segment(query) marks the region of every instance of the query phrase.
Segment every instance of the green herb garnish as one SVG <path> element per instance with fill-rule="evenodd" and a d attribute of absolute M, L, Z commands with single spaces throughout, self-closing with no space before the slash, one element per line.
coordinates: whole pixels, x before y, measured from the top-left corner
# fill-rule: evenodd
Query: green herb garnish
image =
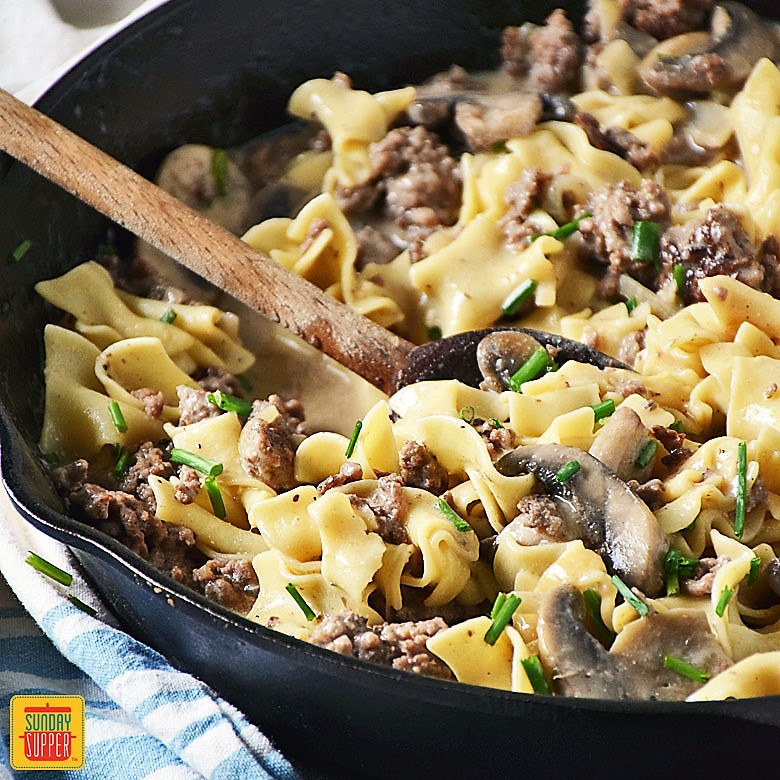
<path fill-rule="evenodd" d="M 533 296 L 538 286 L 536 280 L 530 279 L 524 282 L 507 296 L 504 300 L 501 306 L 501 311 L 504 316 L 509 317 L 516 315 L 519 311 Z"/>
<path fill-rule="evenodd" d="M 549 683 L 545 675 L 538 655 L 532 655 L 528 657 L 520 660 L 523 667 L 535 693 L 548 695 L 552 693 Z"/>
<path fill-rule="evenodd" d="M 499 592 L 496 597 L 492 608 L 489 616 L 492 621 L 496 616 L 500 610 L 506 600 L 507 594 L 503 592 Z"/>
<path fill-rule="evenodd" d="M 598 422 L 603 419 L 612 415 L 615 410 L 615 402 L 610 398 L 590 407 L 594 410 L 594 421 Z"/>
<path fill-rule="evenodd" d="M 616 637 L 616 633 L 606 625 L 602 617 L 601 610 L 601 604 L 602 600 L 600 595 L 595 589 L 587 589 L 583 591 L 583 597 L 585 605 L 588 627 L 591 632 L 605 647 L 609 648 Z"/>
<path fill-rule="evenodd" d="M 672 424 L 668 426 L 669 429 L 681 434 L 685 433 L 685 429 L 683 421 L 677 421 Z"/>
<path fill-rule="evenodd" d="M 680 577 L 689 577 L 693 576 L 700 562 L 699 559 L 685 557 L 677 550 L 672 549 L 667 552 L 664 561 L 664 570 L 667 595 L 675 595 L 679 593 L 680 589 Z"/>
<path fill-rule="evenodd" d="M 127 425 L 119 403 L 113 399 L 109 401 L 108 408 L 113 423 L 116 429 L 119 433 L 125 433 L 127 430 Z"/>
<path fill-rule="evenodd" d="M 629 316 L 638 305 L 638 301 L 636 297 L 631 297 L 633 298 L 628 299 L 624 302 Z"/>
<path fill-rule="evenodd" d="M 207 395 L 208 400 L 223 411 L 234 412 L 242 416 L 247 417 L 251 414 L 253 406 L 251 401 L 227 394 L 218 390 Z"/>
<path fill-rule="evenodd" d="M 456 512 L 443 497 L 437 500 L 437 508 L 447 519 L 451 521 L 457 530 L 461 532 L 467 532 L 473 530 L 469 523 L 465 520 Z"/>
<path fill-rule="evenodd" d="M 73 595 L 68 595 L 67 600 L 79 609 L 89 615 L 94 616 L 98 614 L 96 610 L 81 600 L 77 597 Z"/>
<path fill-rule="evenodd" d="M 115 465 L 113 469 L 113 473 L 116 479 L 120 479 L 127 469 L 132 455 L 131 451 L 119 445 L 117 451 L 117 457 Z"/>
<path fill-rule="evenodd" d="M 507 145 L 505 140 L 494 141 L 490 146 L 490 151 L 496 154 L 505 154 L 509 152 Z"/>
<path fill-rule="evenodd" d="M 63 570 L 34 553 L 29 550 L 29 555 L 24 561 L 38 571 L 59 583 L 66 586 L 71 586 L 73 579 L 71 574 Z"/>
<path fill-rule="evenodd" d="M 737 487 L 735 509 L 734 532 L 737 539 L 741 539 L 744 529 L 746 510 L 747 488 L 747 443 L 741 440 L 738 444 L 737 473 Z"/>
<path fill-rule="evenodd" d="M 522 384 L 537 378 L 549 368 L 553 363 L 547 350 L 543 347 L 538 347 L 516 372 L 512 374 L 509 380 L 509 384 L 511 389 L 516 392 L 521 392 Z"/>
<path fill-rule="evenodd" d="M 28 239 L 25 239 L 11 251 L 9 258 L 9 262 L 16 263 L 22 260 L 32 246 L 32 241 Z"/>
<path fill-rule="evenodd" d="M 345 457 L 348 459 L 353 455 L 360 432 L 362 428 L 362 420 L 357 420 L 353 428 L 345 453 Z"/>
<path fill-rule="evenodd" d="M 214 515 L 221 519 L 225 518 L 227 513 L 222 495 L 215 476 L 207 476 L 204 481 L 204 485 L 210 501 Z"/>
<path fill-rule="evenodd" d="M 474 407 L 469 405 L 462 408 L 459 413 L 459 418 L 464 421 L 470 423 L 475 419 L 476 415 L 476 411 Z"/>
<path fill-rule="evenodd" d="M 568 222 L 561 225 L 554 230 L 533 235 L 530 240 L 534 241 L 543 236 L 549 236 L 559 240 L 563 240 L 571 235 L 578 230 L 581 221 L 592 216 L 592 214 L 588 212 Z"/>
<path fill-rule="evenodd" d="M 568 483 L 574 475 L 580 471 L 581 466 L 578 460 L 573 460 L 568 462 L 556 472 L 555 476 L 555 480 L 561 484 Z"/>
<path fill-rule="evenodd" d="M 309 622 L 313 621 L 316 617 L 315 613 L 299 592 L 295 585 L 292 583 L 288 583 L 285 588 L 304 614 L 304 615 Z"/>
<path fill-rule="evenodd" d="M 717 616 L 722 618 L 729 603 L 734 593 L 733 589 L 728 586 L 724 586 L 716 605 L 715 611 Z"/>
<path fill-rule="evenodd" d="M 659 259 L 660 239 L 660 227 L 658 223 L 649 221 L 638 221 L 634 223 L 632 230 L 632 240 L 630 250 L 630 258 L 634 261 L 657 264 Z"/>
<path fill-rule="evenodd" d="M 750 562 L 750 567 L 747 582 L 748 586 L 751 586 L 755 584 L 759 578 L 761 562 L 761 558 L 755 555 Z"/>
<path fill-rule="evenodd" d="M 511 620 L 514 613 L 521 602 L 521 598 L 514 594 L 505 594 L 505 598 L 503 599 L 499 608 L 491 612 L 492 622 L 485 634 L 484 640 L 487 644 L 494 645 L 505 628 Z"/>
<path fill-rule="evenodd" d="M 664 660 L 664 667 L 686 678 L 696 682 L 705 683 L 712 676 L 707 672 L 702 670 L 675 656 L 669 655 L 665 655 Z"/>
<path fill-rule="evenodd" d="M 170 455 L 170 461 L 189 466 L 194 469 L 208 476 L 214 477 L 222 473 L 223 469 L 223 464 L 208 460 L 190 451 L 178 448 L 172 448 Z"/>
<path fill-rule="evenodd" d="M 177 318 L 177 314 L 173 308 L 168 307 L 165 311 L 160 318 L 160 322 L 161 321 L 167 324 L 172 324 L 175 320 Z"/>
<path fill-rule="evenodd" d="M 227 152 L 223 149 L 216 148 L 212 150 L 211 165 L 211 173 L 218 196 L 223 196 L 226 194 L 228 181 L 228 157 Z"/>
<path fill-rule="evenodd" d="M 618 592 L 623 596 L 624 600 L 632 606 L 639 615 L 643 617 L 649 614 L 650 610 L 649 606 L 641 599 L 622 581 L 618 575 L 613 575 L 611 579 Z"/>
<path fill-rule="evenodd" d="M 658 447 L 658 442 L 652 438 L 642 447 L 635 459 L 634 464 L 637 468 L 645 468 L 652 461 L 656 454 Z"/>
<path fill-rule="evenodd" d="M 681 297 L 684 296 L 687 267 L 683 264 L 674 264 L 672 271 L 672 273 L 675 284 L 677 295 Z"/>
<path fill-rule="evenodd" d="M 428 328 L 427 335 L 429 341 L 433 341 L 440 340 L 443 334 L 441 327 L 435 325 Z"/>

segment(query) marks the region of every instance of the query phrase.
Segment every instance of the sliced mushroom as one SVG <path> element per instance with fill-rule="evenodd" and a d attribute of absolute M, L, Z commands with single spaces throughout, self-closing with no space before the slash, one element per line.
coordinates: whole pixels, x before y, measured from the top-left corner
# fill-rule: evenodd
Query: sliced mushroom
<path fill-rule="evenodd" d="M 538 94 L 518 92 L 458 101 L 455 106 L 454 119 L 456 127 L 461 131 L 471 151 L 477 152 L 489 149 L 492 145 L 510 138 L 527 136 L 534 130 L 542 114 L 542 102 Z"/>
<path fill-rule="evenodd" d="M 542 344 L 526 332 L 514 330 L 500 330 L 490 333 L 479 341 L 476 351 L 477 362 L 484 381 L 480 384 L 481 389 L 501 392 L 510 388 L 510 378 L 531 356 Z"/>
<path fill-rule="evenodd" d="M 495 466 L 501 474 L 512 476 L 523 473 L 533 473 L 549 495 L 555 499 L 563 517 L 575 523 L 586 546 L 602 555 L 608 567 L 628 584 L 651 596 L 659 595 L 663 586 L 663 561 L 668 548 L 668 540 L 650 509 L 632 492 L 628 486 L 595 457 L 579 449 L 559 444 L 518 447 L 498 460 Z M 563 483 L 556 476 L 562 467 L 572 461 L 578 461 L 580 469 Z"/>
<path fill-rule="evenodd" d="M 599 460 L 624 482 L 632 480 L 642 483 L 649 479 L 652 468 L 652 460 L 644 466 L 637 465 L 637 457 L 645 446 L 651 439 L 649 432 L 636 412 L 628 406 L 621 406 L 611 415 L 597 434 L 588 452 Z"/>
<path fill-rule="evenodd" d="M 774 59 L 778 52 L 778 35 L 748 7 L 736 2 L 724 2 L 713 10 L 710 31 L 685 33 L 666 40 L 654 47 L 641 63 L 639 69 L 640 78 L 656 93 L 676 97 L 719 90 L 736 89 L 744 83 L 756 62 L 763 57 Z"/>
<path fill-rule="evenodd" d="M 552 673 L 554 692 L 568 696 L 603 699 L 682 700 L 699 687 L 697 683 L 665 667 L 665 656 L 672 656 L 714 676 L 733 664 L 710 630 L 706 615 L 698 610 L 675 610 L 663 613 L 654 613 L 630 623 L 621 631 L 608 652 L 585 628 L 583 600 L 578 590 L 568 583 L 548 591 L 542 599 L 537 627 L 540 657 Z"/>

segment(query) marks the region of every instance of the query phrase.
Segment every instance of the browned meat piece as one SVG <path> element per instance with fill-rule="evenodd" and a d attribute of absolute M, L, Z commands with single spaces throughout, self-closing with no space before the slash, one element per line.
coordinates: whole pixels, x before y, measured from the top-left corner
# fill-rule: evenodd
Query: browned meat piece
<path fill-rule="evenodd" d="M 710 276 L 724 274 L 737 279 L 753 288 L 774 294 L 780 292 L 780 273 L 778 269 L 778 242 L 772 237 L 757 248 L 744 228 L 737 214 L 724 206 L 718 205 L 709 209 L 703 220 L 691 220 L 682 225 L 673 227 L 666 231 L 661 240 L 662 280 L 672 274 L 675 265 L 680 264 L 684 267 L 684 283 L 682 289 L 682 299 L 687 304 L 704 300 L 698 285 L 698 280 Z"/>
<path fill-rule="evenodd" d="M 620 0 L 620 8 L 622 17 L 628 24 L 661 40 L 685 33 L 706 28 L 709 14 L 713 7 L 715 0 Z"/>
<path fill-rule="evenodd" d="M 198 384 L 206 391 L 211 392 L 220 391 L 226 394 L 241 397 L 243 393 L 240 381 L 234 374 L 219 366 L 208 366 L 202 376 L 197 377 Z"/>
<path fill-rule="evenodd" d="M 201 488 L 201 485 L 199 472 L 187 465 L 181 465 L 178 472 L 179 481 L 174 490 L 174 496 L 176 500 L 185 505 L 193 503 Z"/>
<path fill-rule="evenodd" d="M 413 441 L 408 441 L 400 450 L 400 476 L 404 485 L 424 489 L 438 496 L 449 488 L 449 476 L 446 469 L 439 463 L 435 455 L 423 444 Z"/>
<path fill-rule="evenodd" d="M 162 413 L 164 402 L 163 394 L 150 388 L 141 388 L 132 391 L 132 395 L 142 401 L 145 413 L 150 417 L 155 419 L 159 419 Z"/>
<path fill-rule="evenodd" d="M 578 110 L 573 117 L 573 122 L 584 130 L 592 147 L 611 152 L 626 160 L 638 169 L 642 170 L 657 162 L 654 152 L 634 134 L 629 131 L 619 127 L 602 126 L 594 115 Z"/>
<path fill-rule="evenodd" d="M 245 615 L 249 612 L 257 596 L 259 585 L 256 573 L 250 559 L 241 558 L 212 559 L 192 572 L 194 582 L 202 588 L 206 597 L 226 608 L 239 614 Z"/>
<path fill-rule="evenodd" d="M 680 579 L 680 588 L 683 593 L 693 596 L 707 596 L 711 594 L 715 577 L 717 573 L 730 559 L 724 556 L 719 556 L 716 558 L 701 558 L 692 576 L 690 577 L 684 577 Z"/>
<path fill-rule="evenodd" d="M 517 505 L 518 515 L 500 532 L 499 539 L 503 536 L 507 536 L 526 546 L 534 546 L 539 544 L 565 542 L 580 538 L 581 535 L 575 525 L 562 516 L 554 499 L 546 495 L 533 494 L 521 498 Z"/>
<path fill-rule="evenodd" d="M 307 251 L 319 235 L 326 229 L 330 227 L 330 223 L 326 220 L 322 218 L 314 218 L 310 224 L 306 235 L 301 245 L 300 250 L 301 254 Z"/>
<path fill-rule="evenodd" d="M 179 425 L 188 425 L 221 414 L 220 409 L 209 401 L 207 397 L 210 391 L 192 388 L 185 385 L 178 385 L 177 392 L 180 414 Z"/>
<path fill-rule="evenodd" d="M 51 471 L 51 477 L 52 483 L 59 494 L 66 495 L 71 491 L 82 486 L 88 477 L 89 467 L 89 462 L 85 459 L 78 459 L 66 465 L 56 468 Z"/>
<path fill-rule="evenodd" d="M 324 494 L 329 489 L 342 486 L 351 482 L 357 481 L 363 479 L 363 473 L 362 466 L 356 462 L 347 461 L 341 465 L 337 474 L 331 475 L 317 485 L 317 490 L 320 495 Z"/>
<path fill-rule="evenodd" d="M 548 92 L 571 92 L 577 90 L 580 80 L 580 70 L 583 58 L 583 45 L 571 23 L 561 9 L 556 9 L 550 15 L 543 26 L 526 24 L 521 27 L 508 27 L 503 31 L 502 56 L 505 66 L 511 75 L 518 77 L 528 75 L 533 86 Z"/>
<path fill-rule="evenodd" d="M 367 264 L 372 263 L 381 265 L 390 262 L 399 254 L 399 249 L 384 233 L 369 225 L 365 225 L 355 231 L 355 237 L 357 244 L 357 254 L 355 262 L 357 270 L 362 270 Z"/>
<path fill-rule="evenodd" d="M 641 499 L 646 503 L 651 510 L 655 510 L 661 505 L 664 489 L 664 484 L 662 480 L 654 478 L 640 484 L 637 480 L 629 480 L 627 484 L 632 491 Z"/>
<path fill-rule="evenodd" d="M 470 99 L 459 100 L 455 105 L 454 120 L 457 127 L 464 136 L 470 150 L 476 152 L 487 150 L 495 144 L 511 138 L 527 136 L 533 131 L 542 114 L 542 101 L 536 93 L 525 93 L 519 92 L 498 96 L 481 96 Z"/>
<path fill-rule="evenodd" d="M 303 413 L 301 403 L 295 400 L 285 402 L 277 395 L 270 395 L 268 401 L 254 400 L 252 411 L 241 431 L 238 444 L 240 460 L 244 469 L 248 474 L 261 480 L 278 492 L 289 489 L 297 485 L 294 474 L 294 457 L 297 447 L 304 436 L 303 429 Z"/>
<path fill-rule="evenodd" d="M 373 515 L 377 524 L 377 532 L 385 542 L 392 544 L 408 543 L 409 539 L 404 522 L 408 508 L 408 502 L 403 493 L 403 483 L 400 476 L 395 474 L 391 474 L 379 478 L 376 489 L 365 498 L 350 493 L 350 500 L 355 508 L 367 508 Z"/>
<path fill-rule="evenodd" d="M 132 462 L 122 476 L 118 486 L 120 490 L 133 495 L 144 502 L 149 512 L 154 514 L 156 510 L 156 501 L 152 490 L 148 482 L 149 476 L 158 476 L 166 479 L 170 477 L 173 471 L 171 464 L 165 460 L 163 450 L 152 442 L 147 441 L 141 444 L 135 454 Z"/>
<path fill-rule="evenodd" d="M 686 435 L 664 426 L 656 425 L 651 428 L 651 433 L 663 446 L 669 454 L 661 458 L 661 462 L 665 465 L 674 469 L 690 457 L 691 451 L 684 446 Z"/>
<path fill-rule="evenodd" d="M 366 619 L 351 612 L 342 612 L 327 618 L 315 628 L 311 638 L 312 643 L 345 655 L 353 656 L 362 660 L 388 665 L 394 668 L 443 679 L 452 679 L 452 673 L 446 665 L 426 649 L 427 639 L 448 627 L 441 617 L 419 622 L 391 623 L 368 627 Z"/>
<path fill-rule="evenodd" d="M 394 220 L 402 238 L 409 242 L 425 238 L 439 226 L 453 224 L 457 218 L 461 195 L 461 176 L 458 162 L 435 134 L 421 126 L 394 128 L 380 141 L 371 145 L 369 152 L 372 169 L 372 179 L 366 183 L 350 190 L 342 190 L 335 193 L 346 212 L 366 212 L 379 203 L 386 214 Z"/>
<path fill-rule="evenodd" d="M 513 430 L 496 423 L 497 421 L 477 419 L 473 421 L 473 425 L 483 438 L 486 444 L 490 456 L 493 460 L 503 453 L 513 448 L 516 443 L 516 436 Z"/>
<path fill-rule="evenodd" d="M 584 211 L 592 215 L 579 221 L 579 230 L 587 246 L 596 260 L 602 263 L 608 263 L 607 278 L 617 280 L 622 273 L 627 273 L 648 285 L 653 284 L 657 272 L 654 263 L 631 259 L 631 245 L 634 224 L 639 221 L 649 221 L 659 223 L 661 230 L 669 223 L 671 209 L 669 199 L 663 187 L 648 179 L 643 179 L 638 189 L 625 181 L 610 185 L 591 193 Z"/>
<path fill-rule="evenodd" d="M 635 331 L 626 335 L 621 341 L 618 350 L 617 359 L 630 366 L 633 366 L 639 353 L 645 347 L 645 330 Z"/>
<path fill-rule="evenodd" d="M 507 210 L 499 223 L 507 239 L 507 243 L 514 248 L 520 248 L 525 246 L 531 236 L 538 232 L 538 228 L 528 222 L 528 218 L 532 211 L 540 206 L 546 188 L 552 179 L 552 175 L 537 168 L 532 168 L 524 171 L 519 179 L 508 186 L 504 194 L 504 200 L 507 206 Z"/>
<path fill-rule="evenodd" d="M 764 573 L 767 579 L 767 582 L 772 592 L 775 596 L 780 597 L 780 558 L 774 557 L 776 558 L 771 559 L 764 569 Z"/>

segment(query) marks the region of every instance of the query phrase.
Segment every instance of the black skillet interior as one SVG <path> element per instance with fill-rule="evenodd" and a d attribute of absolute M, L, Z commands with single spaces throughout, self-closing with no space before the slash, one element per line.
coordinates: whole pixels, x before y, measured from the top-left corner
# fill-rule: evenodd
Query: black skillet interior
<path fill-rule="evenodd" d="M 38 462 L 36 447 L 42 413 L 42 324 L 57 316 L 36 297 L 32 285 L 91 257 L 110 229 L 103 218 L 21 166 L 4 158 L 0 163 L 0 257 L 6 257 L 25 238 L 33 244 L 22 262 L 6 265 L 0 292 L 0 438 L 3 479 L 20 510 L 37 528 L 73 546 L 92 580 L 131 633 L 164 653 L 172 662 L 206 680 L 264 729 L 293 759 L 327 777 L 506 776 L 542 771 L 555 778 L 592 776 L 602 771 L 654 777 L 663 772 L 696 776 L 707 767 L 730 766 L 738 753 L 740 773 L 774 766 L 770 755 L 780 732 L 780 705 L 775 699 L 693 705 L 644 703 L 624 704 L 529 697 L 440 682 L 354 662 L 240 620 L 162 576 L 113 541 L 63 515 Z M 306 78 L 346 71 L 360 88 L 377 89 L 417 81 L 455 62 L 469 68 L 495 65 L 500 31 L 505 24 L 542 20 L 557 3 L 465 0 L 441 2 L 357 0 L 288 2 L 284 0 L 174 0 L 111 40 L 61 80 L 37 103 L 41 110 L 148 176 L 169 149 L 189 140 L 224 146 L 243 142 L 282 122 L 288 92 Z M 122 247 L 129 247 L 129 237 L 119 234 L 112 239 Z M 580 4 L 567 4 L 573 18 L 581 16 Z"/>

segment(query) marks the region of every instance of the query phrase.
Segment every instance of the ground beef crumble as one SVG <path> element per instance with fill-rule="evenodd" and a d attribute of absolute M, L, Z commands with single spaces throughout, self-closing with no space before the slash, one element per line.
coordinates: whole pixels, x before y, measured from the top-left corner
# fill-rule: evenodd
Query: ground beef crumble
<path fill-rule="evenodd" d="M 706 26 L 708 16 L 714 5 L 714 0 L 620 0 L 619 4 L 622 18 L 629 24 L 657 39 L 662 40 L 685 33 L 702 29 Z"/>
<path fill-rule="evenodd" d="M 442 494 L 449 486 L 449 476 L 447 471 L 439 462 L 434 454 L 424 444 L 410 440 L 404 444 L 400 451 L 400 474 L 403 484 L 409 486 L 426 490 L 438 496 Z"/>
<path fill-rule="evenodd" d="M 259 588 L 259 582 L 251 560 L 244 558 L 218 558 L 209 560 L 206 564 L 194 570 L 192 574 L 195 584 L 201 587 L 208 598 L 226 608 L 243 615 L 248 613 L 255 601 Z"/>
<path fill-rule="evenodd" d="M 352 504 L 357 510 L 368 509 L 373 516 L 377 525 L 376 531 L 386 543 L 393 544 L 407 543 L 410 541 L 405 525 L 405 521 L 408 510 L 408 501 L 403 492 L 403 483 L 401 477 L 395 474 L 389 474 L 379 478 L 376 489 L 364 498 L 351 493 L 349 497 Z"/>
<path fill-rule="evenodd" d="M 339 653 L 364 660 L 391 666 L 395 669 L 399 669 L 442 679 L 454 679 L 450 669 L 439 659 L 427 650 L 426 641 L 448 627 L 440 617 L 418 622 L 389 623 L 368 627 L 366 618 L 345 610 L 335 615 L 327 617 L 315 628 L 311 637 L 311 643 Z"/>
<path fill-rule="evenodd" d="M 154 514 L 156 510 L 156 501 L 152 490 L 148 483 L 149 476 L 157 476 L 167 480 L 173 472 L 172 466 L 165 458 L 164 449 L 150 441 L 141 442 L 130 464 L 119 480 L 118 486 L 120 490 L 133 495 L 145 504 L 149 512 Z"/>

